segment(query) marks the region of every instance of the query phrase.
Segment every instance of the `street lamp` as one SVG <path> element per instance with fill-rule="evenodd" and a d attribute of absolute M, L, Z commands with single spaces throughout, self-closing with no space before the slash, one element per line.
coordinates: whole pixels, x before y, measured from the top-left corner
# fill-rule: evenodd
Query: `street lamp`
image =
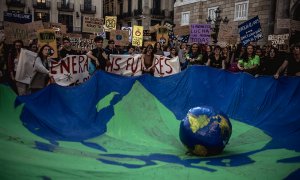
<path fill-rule="evenodd" d="M 215 32 L 213 36 L 212 34 L 212 36 L 214 40 L 213 42 L 216 44 L 219 41 L 217 40 L 220 26 L 221 22 L 225 23 L 226 25 L 229 21 L 229 18 L 228 20 L 227 15 L 224 19 L 220 16 L 221 10 L 219 8 L 219 6 L 215 11 L 216 17 L 215 19 L 211 19 L 210 15 L 206 20 L 207 23 L 211 24 L 211 22 L 214 22 L 215 25 L 214 28 L 211 29 Z"/>

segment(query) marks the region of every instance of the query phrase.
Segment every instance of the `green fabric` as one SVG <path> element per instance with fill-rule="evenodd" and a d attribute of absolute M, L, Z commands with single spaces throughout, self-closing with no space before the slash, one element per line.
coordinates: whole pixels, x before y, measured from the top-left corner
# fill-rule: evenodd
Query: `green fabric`
<path fill-rule="evenodd" d="M 13 107 L 15 96 L 11 90 L 0 85 L 0 165 L 0 179 L 86 179 L 146 179 L 250 179 L 282 179 L 300 167 L 300 163 L 283 163 L 278 160 L 300 156 L 300 153 L 284 149 L 263 150 L 272 138 L 259 129 L 232 119 L 233 133 L 223 153 L 218 156 L 202 158 L 185 155 L 186 150 L 180 142 L 178 133 L 180 121 L 176 120 L 175 116 L 137 81 L 131 90 L 119 103 L 114 106 L 115 116 L 110 120 L 105 134 L 85 141 L 87 143 L 93 143 L 103 147 L 105 151 L 90 147 L 78 142 L 65 142 L 61 141 L 54 145 L 28 131 L 22 124 L 19 118 L 22 107 L 15 109 Z M 96 108 L 105 108 L 116 93 L 111 93 L 100 101 Z M 37 148 L 36 141 L 49 146 L 48 151 Z"/>
<path fill-rule="evenodd" d="M 247 62 L 242 59 L 241 59 L 237 62 L 243 67 L 246 69 L 250 69 L 254 66 L 257 65 L 255 66 L 259 66 L 260 62 L 260 60 L 259 56 L 255 55 L 254 58 L 249 58 L 248 62 Z"/>

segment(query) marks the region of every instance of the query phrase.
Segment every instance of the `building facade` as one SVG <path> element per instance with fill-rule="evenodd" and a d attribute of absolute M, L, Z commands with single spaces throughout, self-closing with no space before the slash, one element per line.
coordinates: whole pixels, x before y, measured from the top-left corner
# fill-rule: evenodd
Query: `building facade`
<path fill-rule="evenodd" d="M 32 14 L 32 21 L 36 21 L 41 20 L 44 22 L 48 22 L 61 23 L 67 26 L 68 32 L 81 32 L 81 25 L 83 16 L 90 16 L 99 18 L 103 17 L 102 11 L 103 7 L 102 0 L 0 0 L 0 27 L 4 19 L 4 14 L 7 12 L 21 13 Z"/>
<path fill-rule="evenodd" d="M 163 24 L 166 22 L 173 22 L 173 15 L 174 11 L 173 11 L 175 0 L 163 0 L 165 1 L 157 0 L 104 0 L 104 5 L 103 3 L 104 8 L 103 12 L 104 16 L 118 16 L 118 26 L 127 26 L 129 27 L 135 25 L 139 25 L 144 26 L 144 30 L 149 30 L 150 26 L 158 24 Z"/>
<path fill-rule="evenodd" d="M 291 38 L 290 42 L 298 38 L 300 42 L 299 32 L 294 30 L 286 26 L 284 28 L 282 25 L 278 24 L 279 20 L 284 20 L 290 22 L 290 20 L 299 21 L 300 19 L 300 0 L 176 0 L 174 7 L 174 24 L 176 24 L 175 30 L 175 34 L 184 35 L 189 33 L 189 24 L 206 24 L 209 16 L 213 20 L 215 17 L 215 11 L 218 7 L 221 11 L 220 15 L 223 18 L 227 17 L 233 25 L 234 29 L 233 35 L 238 38 L 235 40 L 239 42 L 238 30 L 238 26 L 244 22 L 258 15 L 262 29 L 263 34 L 264 38 L 258 41 L 258 44 L 261 45 L 266 44 L 268 35 L 273 34 L 280 34 L 289 33 L 295 38 Z"/>

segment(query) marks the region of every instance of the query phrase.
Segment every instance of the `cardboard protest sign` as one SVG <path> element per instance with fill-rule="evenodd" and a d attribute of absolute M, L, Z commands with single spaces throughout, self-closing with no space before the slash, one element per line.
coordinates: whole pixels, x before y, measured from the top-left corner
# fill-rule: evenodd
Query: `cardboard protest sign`
<path fill-rule="evenodd" d="M 66 33 L 67 29 L 66 25 L 64 25 L 60 23 L 55 23 L 49 22 L 51 23 L 43 22 L 43 25 L 45 29 L 53 29 L 55 32 L 57 38 L 62 38 Z"/>
<path fill-rule="evenodd" d="M 22 40 L 25 46 L 28 46 L 30 41 L 37 38 L 37 30 L 42 29 L 44 29 L 44 27 L 42 23 L 42 21 L 36 21 L 29 23 L 25 24 L 21 24 L 10 22 L 8 22 L 4 21 L 4 33 L 6 37 L 6 43 L 9 44 L 14 44 L 12 43 L 16 40 Z"/>
<path fill-rule="evenodd" d="M 258 16 L 255 17 L 245 22 L 238 26 L 240 37 L 241 41 L 244 46 L 251 42 L 255 42 L 263 38 L 262 30 L 261 28 L 260 21 L 258 17 Z"/>
<path fill-rule="evenodd" d="M 190 30 L 189 43 L 193 43 L 195 42 L 201 44 L 209 44 L 211 37 L 211 25 L 209 24 L 191 24 L 190 26 Z"/>
<path fill-rule="evenodd" d="M 289 29 L 290 27 L 290 19 L 279 19 L 278 17 L 277 22 L 277 27 L 278 29 L 281 28 Z"/>
<path fill-rule="evenodd" d="M 166 27 L 162 27 L 158 28 L 156 39 L 158 43 L 159 42 L 162 44 L 168 44 L 169 39 L 168 30 Z"/>
<path fill-rule="evenodd" d="M 83 16 L 82 28 L 82 32 L 91 33 L 98 33 L 103 31 L 103 26 L 104 22 L 103 18 L 99 18 L 93 17 Z"/>
<path fill-rule="evenodd" d="M 174 34 L 181 36 L 185 35 L 189 35 L 190 33 L 190 26 L 186 25 L 187 26 L 182 26 L 173 28 Z"/>
<path fill-rule="evenodd" d="M 35 60 L 37 56 L 37 53 L 22 48 L 20 54 L 20 59 L 18 63 L 16 73 L 15 80 L 19 82 L 21 82 L 25 84 L 30 84 L 31 79 L 33 76 L 33 68 Z"/>
<path fill-rule="evenodd" d="M 160 26 L 160 24 L 157 24 L 153 26 L 149 26 L 151 27 L 149 29 L 150 33 L 154 33 L 157 32 Z"/>
<path fill-rule="evenodd" d="M 142 46 L 143 42 L 143 26 L 138 26 L 134 25 L 133 30 L 133 34 L 132 45 L 135 46 Z"/>
<path fill-rule="evenodd" d="M 129 38 L 128 38 L 129 36 L 128 31 L 122 30 L 112 30 L 110 33 L 110 39 L 113 39 L 115 43 L 115 45 L 124 46 L 128 46 L 129 44 Z"/>
<path fill-rule="evenodd" d="M 41 29 L 43 30 L 38 30 L 38 46 L 41 47 L 47 44 L 48 45 L 51 47 L 51 52 L 50 57 L 53 58 L 57 58 L 58 56 L 57 45 L 55 31 L 52 29 Z"/>
<path fill-rule="evenodd" d="M 121 30 L 129 31 L 128 32 L 129 36 L 128 39 L 129 37 L 129 42 L 132 42 L 132 27 L 122 27 Z"/>
<path fill-rule="evenodd" d="M 59 61 L 51 61 L 50 68 L 50 72 L 51 74 L 54 78 L 56 83 L 62 86 L 67 86 L 71 84 L 79 84 L 84 82 L 88 80 L 89 79 L 88 64 L 88 59 L 86 55 L 69 55 Z"/>
<path fill-rule="evenodd" d="M 237 27 L 235 22 L 230 22 L 226 24 L 222 23 L 220 26 L 220 28 L 218 36 L 218 42 L 222 42 L 221 43 L 229 45 L 230 44 L 235 44 L 236 42 L 237 36 L 235 35 L 237 30 L 237 28 L 235 27 Z"/>
<path fill-rule="evenodd" d="M 105 31 L 110 32 L 112 30 L 116 30 L 117 22 L 117 17 L 115 16 L 105 16 L 105 27 L 104 25 Z"/>
<path fill-rule="evenodd" d="M 268 36 L 268 40 L 272 45 L 273 46 L 281 45 L 285 44 L 289 44 L 289 34 L 284 34 L 280 35 L 270 35 Z"/>

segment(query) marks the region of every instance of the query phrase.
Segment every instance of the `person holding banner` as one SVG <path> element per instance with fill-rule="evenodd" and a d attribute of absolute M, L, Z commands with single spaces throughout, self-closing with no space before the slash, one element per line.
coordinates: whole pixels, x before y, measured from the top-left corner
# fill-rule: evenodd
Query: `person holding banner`
<path fill-rule="evenodd" d="M 103 48 L 103 37 L 99 36 L 98 36 L 94 38 L 94 41 L 96 45 L 96 48 L 90 51 L 86 54 L 91 60 L 91 64 L 90 62 L 89 66 L 93 66 L 97 67 L 94 69 L 99 69 L 105 71 L 105 67 L 108 66 L 112 65 L 111 64 L 108 58 L 108 56 L 105 52 Z M 89 70 L 91 75 L 93 73 L 92 70 Z"/>
<path fill-rule="evenodd" d="M 220 69 L 225 69 L 225 60 L 221 55 L 221 47 L 219 46 L 215 46 L 214 49 L 214 53 L 208 57 L 207 66 L 209 66 Z"/>
<path fill-rule="evenodd" d="M 49 59 L 51 48 L 49 45 L 45 45 L 41 47 L 35 60 L 33 68 L 33 74 L 30 84 L 31 93 L 37 92 L 47 86 L 49 81 L 53 83 L 54 81 L 53 77 L 52 79 L 51 77 L 49 69 Z"/>
<path fill-rule="evenodd" d="M 73 51 L 71 44 L 70 39 L 65 37 L 64 39 L 63 37 L 63 46 L 61 46 L 61 48 L 59 50 L 59 58 L 62 59 L 66 57 L 68 55 L 76 55 L 77 53 L 74 49 Z"/>
<path fill-rule="evenodd" d="M 152 45 L 148 45 L 146 49 L 143 53 L 141 58 L 142 60 L 142 68 L 143 68 L 142 70 L 143 74 L 149 73 L 148 74 L 154 75 L 155 65 L 155 61 L 154 56 L 153 49 Z"/>
<path fill-rule="evenodd" d="M 258 68 L 260 64 L 260 59 L 258 55 L 255 55 L 254 46 L 250 44 L 248 45 L 247 46 L 246 53 L 243 55 L 241 59 L 239 59 L 237 66 L 239 70 L 246 72 L 250 74 L 255 75 L 257 72 Z"/>
<path fill-rule="evenodd" d="M 287 67 L 287 75 L 290 76 L 300 76 L 300 44 L 299 44 L 292 46 L 292 53 L 282 64 L 279 68 L 274 76 L 275 79 L 278 79 L 281 72 L 283 72 Z"/>
<path fill-rule="evenodd" d="M 190 50 L 188 54 L 186 54 L 186 59 L 188 63 L 188 65 L 203 65 L 205 64 L 203 60 L 203 55 L 202 55 L 200 47 L 198 43 L 193 43 L 191 46 Z"/>

